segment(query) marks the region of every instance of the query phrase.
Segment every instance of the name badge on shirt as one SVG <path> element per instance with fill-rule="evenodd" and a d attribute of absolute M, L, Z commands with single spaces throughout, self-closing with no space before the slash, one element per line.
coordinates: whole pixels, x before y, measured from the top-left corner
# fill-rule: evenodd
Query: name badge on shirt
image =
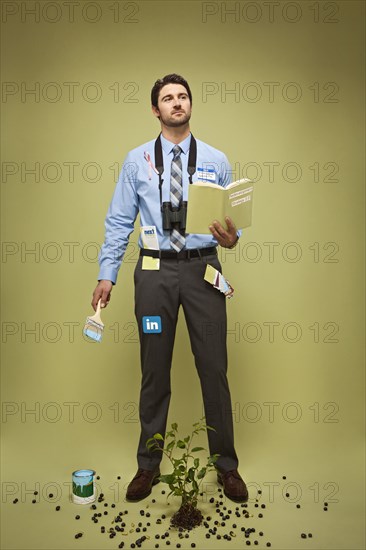
<path fill-rule="evenodd" d="M 204 168 L 197 168 L 197 177 L 198 181 L 204 181 L 215 182 L 216 180 L 216 174 L 214 169 Z"/>

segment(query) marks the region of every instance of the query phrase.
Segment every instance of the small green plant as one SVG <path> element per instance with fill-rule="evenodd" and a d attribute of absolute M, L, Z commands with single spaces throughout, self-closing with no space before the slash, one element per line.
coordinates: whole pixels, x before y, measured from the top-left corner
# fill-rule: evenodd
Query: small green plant
<path fill-rule="evenodd" d="M 209 456 L 207 462 L 204 466 L 200 466 L 200 459 L 193 454 L 205 450 L 203 447 L 192 447 L 192 439 L 201 431 L 211 430 L 216 431 L 213 427 L 208 426 L 205 422 L 205 417 L 202 417 L 199 422 L 194 423 L 192 433 L 183 439 L 178 439 L 178 427 L 177 423 L 171 424 L 172 431 L 166 432 L 165 437 L 158 433 L 147 440 L 146 446 L 149 450 L 156 451 L 160 451 L 167 456 L 173 467 L 173 472 L 167 475 L 160 475 L 159 480 L 169 485 L 170 491 L 166 498 L 172 495 L 181 497 L 181 506 L 171 519 L 171 525 L 177 527 L 190 528 L 201 524 L 203 517 L 201 513 L 197 508 L 198 497 L 200 490 L 200 486 L 206 474 L 211 470 L 215 469 L 215 463 L 220 455 L 214 454 Z M 180 459 L 172 456 L 175 449 L 181 449 L 184 451 Z"/>

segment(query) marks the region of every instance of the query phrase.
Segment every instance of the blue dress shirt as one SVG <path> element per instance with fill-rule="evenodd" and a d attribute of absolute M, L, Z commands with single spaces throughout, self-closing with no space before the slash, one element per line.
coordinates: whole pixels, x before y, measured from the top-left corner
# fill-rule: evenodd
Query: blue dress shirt
<path fill-rule="evenodd" d="M 154 225 L 156 228 L 160 250 L 172 250 L 170 243 L 170 231 L 163 231 L 159 189 L 159 176 L 149 164 L 145 157 L 145 152 L 149 154 L 154 168 L 154 139 L 132 150 L 128 153 L 121 170 L 105 221 L 105 240 L 101 248 L 99 259 L 100 270 L 98 280 L 106 279 L 116 283 L 118 272 L 138 213 L 140 213 L 140 226 Z M 225 187 L 231 182 L 232 170 L 227 158 L 224 153 L 197 139 L 197 154 L 196 171 L 192 177 L 192 181 L 204 178 L 208 171 L 211 182 Z M 163 174 L 162 201 L 170 201 L 170 175 L 173 156 L 172 150 L 175 144 L 168 140 L 161 134 L 164 170 Z M 182 150 L 181 158 L 182 162 L 183 196 L 183 201 L 188 201 L 189 176 L 187 170 L 191 133 L 179 144 Z M 186 234 L 186 248 L 191 249 L 215 246 L 219 243 L 211 234 Z M 142 247 L 141 236 L 138 245 Z"/>

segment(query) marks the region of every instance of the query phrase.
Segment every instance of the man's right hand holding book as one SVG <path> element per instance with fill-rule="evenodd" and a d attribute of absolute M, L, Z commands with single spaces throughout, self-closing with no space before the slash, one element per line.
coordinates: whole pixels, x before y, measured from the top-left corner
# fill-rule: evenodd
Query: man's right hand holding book
<path fill-rule="evenodd" d="M 218 242 L 220 246 L 227 248 L 233 248 L 237 243 L 239 239 L 237 234 L 237 230 L 233 222 L 230 217 L 225 217 L 225 221 L 229 229 L 225 230 L 221 223 L 216 220 L 209 227 L 211 232 Z"/>

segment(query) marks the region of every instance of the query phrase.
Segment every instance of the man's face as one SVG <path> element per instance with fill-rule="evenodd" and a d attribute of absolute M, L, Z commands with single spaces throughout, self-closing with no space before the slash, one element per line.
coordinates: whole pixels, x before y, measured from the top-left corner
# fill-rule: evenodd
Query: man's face
<path fill-rule="evenodd" d="M 153 113 L 157 116 L 164 125 L 170 127 L 178 127 L 184 125 L 190 120 L 191 114 L 191 103 L 186 89 L 183 85 L 170 83 L 164 86 L 160 91 L 158 98 L 158 108 L 152 106 Z"/>

